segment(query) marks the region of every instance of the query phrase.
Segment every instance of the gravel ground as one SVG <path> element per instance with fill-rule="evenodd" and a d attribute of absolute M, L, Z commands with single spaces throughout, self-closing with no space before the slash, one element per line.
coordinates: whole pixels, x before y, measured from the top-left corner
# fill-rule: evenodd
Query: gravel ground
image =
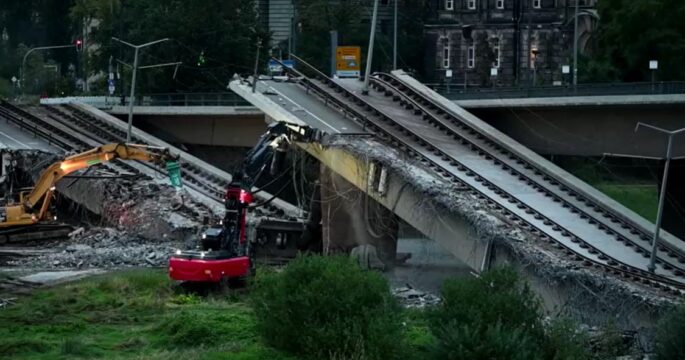
<path fill-rule="evenodd" d="M 76 230 L 67 242 L 55 242 L 51 246 L 56 252 L 36 256 L 19 258 L 9 261 L 7 265 L 21 267 L 31 267 L 45 269 L 83 268 L 111 268 L 149 266 L 162 266 L 166 264 L 169 255 L 177 248 L 184 245 L 177 242 L 162 238 L 155 240 L 141 237 L 131 233 L 110 228 L 93 228 L 86 230 L 82 228 Z"/>

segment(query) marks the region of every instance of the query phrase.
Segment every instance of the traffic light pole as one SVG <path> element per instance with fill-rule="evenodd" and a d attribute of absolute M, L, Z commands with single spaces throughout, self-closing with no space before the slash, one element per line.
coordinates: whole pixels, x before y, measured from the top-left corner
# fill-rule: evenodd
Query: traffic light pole
<path fill-rule="evenodd" d="M 75 44 L 71 44 L 67 45 L 49 46 L 32 48 L 27 51 L 23 58 L 19 73 L 20 82 L 19 86 L 23 95 L 24 92 L 24 87 L 25 65 L 26 61 L 28 57 L 32 52 L 41 50 L 45 50 L 76 47 L 78 46 Z"/>
<path fill-rule="evenodd" d="M 170 40 L 169 38 L 165 38 L 140 45 L 135 45 L 119 39 L 112 36 L 112 39 L 123 44 L 131 47 L 135 49 L 132 79 L 130 94 L 129 104 L 128 109 L 128 120 L 127 135 L 126 142 L 130 143 L 131 139 L 132 125 L 133 112 L 133 108 L 135 97 L 136 77 L 137 79 L 138 61 L 139 49 L 155 44 L 166 41 Z"/>

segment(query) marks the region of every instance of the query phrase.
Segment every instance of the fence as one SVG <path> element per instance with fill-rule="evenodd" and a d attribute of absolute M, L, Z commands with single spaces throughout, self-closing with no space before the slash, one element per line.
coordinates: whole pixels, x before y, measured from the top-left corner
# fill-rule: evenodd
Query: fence
<path fill-rule="evenodd" d="M 447 86 L 443 84 L 425 84 L 447 98 L 454 100 L 499 99 L 524 98 L 553 97 L 587 96 L 630 95 L 653 95 L 676 94 L 685 94 L 685 82 L 642 82 L 638 83 L 614 83 L 580 84 L 575 87 L 571 86 L 514 87 L 498 88 L 466 88 L 455 86 Z"/>

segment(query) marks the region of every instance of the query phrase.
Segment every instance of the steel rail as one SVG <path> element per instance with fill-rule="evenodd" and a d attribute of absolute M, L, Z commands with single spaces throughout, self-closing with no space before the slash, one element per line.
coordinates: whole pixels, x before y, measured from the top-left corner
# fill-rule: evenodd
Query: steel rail
<path fill-rule="evenodd" d="M 608 235 L 612 235 L 621 243 L 631 242 L 634 246 L 626 246 L 645 256 L 650 252 L 650 248 L 637 240 L 627 231 L 616 229 L 616 223 L 606 223 L 601 215 L 607 215 L 606 212 L 596 216 L 592 214 L 588 208 L 598 211 L 594 204 L 582 202 L 582 205 L 569 200 L 581 195 L 571 193 L 571 189 L 567 188 L 547 175 L 537 171 L 542 180 L 536 179 L 516 167 L 525 167 L 532 170 L 535 166 L 511 153 L 500 149 L 503 155 L 496 154 L 479 143 L 478 139 L 469 139 L 460 131 L 445 123 L 436 115 L 430 113 L 430 111 L 410 98 L 406 98 L 405 107 L 409 106 L 412 109 L 419 109 L 421 114 L 424 114 L 423 120 L 451 136 L 469 147 L 480 156 L 490 161 L 496 166 L 500 166 L 522 182 L 556 202 L 560 202 L 570 213 L 583 219 L 589 225 L 594 226 Z M 660 254 L 661 264 L 665 270 L 671 271 L 677 276 L 682 276 L 685 272 L 685 268 L 680 264 L 685 263 L 685 258 L 681 253 L 668 251 L 664 247 Z M 396 93 L 402 92 L 385 81 L 376 78 L 373 83 L 383 92 L 389 87 Z M 650 238 L 643 234 L 639 239 L 649 244 Z M 561 189 L 558 193 L 544 185 L 555 186 Z M 480 142 L 492 142 L 480 134 Z M 669 262 L 668 257 L 676 258 L 677 262 Z M 517 165 L 511 164 L 513 160 Z M 399 100 L 401 104 L 404 100 Z"/>
<path fill-rule="evenodd" d="M 294 75 L 305 88 L 309 91 L 313 90 L 318 96 L 325 97 L 325 102 L 335 104 L 338 109 L 349 115 L 355 120 L 364 125 L 371 127 L 386 140 L 390 140 L 404 150 L 418 157 L 423 157 L 423 162 L 440 174 L 449 178 L 453 182 L 467 186 L 482 199 L 490 198 L 481 191 L 457 178 L 444 164 L 440 165 L 440 159 L 458 164 L 447 154 L 435 148 L 429 150 L 438 156 L 426 156 L 426 152 L 416 148 L 416 143 L 406 141 L 383 125 L 374 121 L 367 115 L 362 114 L 361 110 L 352 108 L 349 104 L 345 103 L 297 70 L 288 68 L 287 71 Z M 679 293 L 685 286 L 682 282 L 659 275 L 653 275 L 648 272 L 617 261 L 589 246 L 585 245 L 597 258 L 593 259 L 579 254 L 574 250 L 546 235 L 538 235 L 544 240 L 552 242 L 560 249 L 565 249 L 566 253 L 575 256 L 573 260 L 581 262 L 585 266 L 595 266 L 612 273 L 643 282 L 650 286 Z M 312 67 L 319 78 L 334 91 L 352 99 L 356 105 L 363 109 L 383 118 L 383 122 L 394 123 L 393 127 L 403 128 L 387 116 L 376 109 L 365 100 L 336 83 Z M 501 212 L 510 220 L 519 224 L 527 222 L 522 218 L 509 209 L 506 209 L 499 204 Z M 532 229 L 534 233 L 543 234 L 542 230 L 533 224 L 527 223 L 525 227 Z M 407 134 L 412 133 L 404 127 L 402 131 Z M 506 195 L 510 203 L 517 201 Z M 424 148 L 430 145 L 422 139 Z M 471 170 L 462 169 L 472 174 Z M 499 194 L 506 194 L 500 190 Z M 491 188 L 496 188 L 491 183 Z M 303 60 L 299 62 L 306 64 Z M 612 261 L 613 265 L 607 262 Z M 598 257 L 603 257 L 604 261 Z"/>
<path fill-rule="evenodd" d="M 604 206 L 599 202 L 587 196 L 558 180 L 550 173 L 490 140 L 486 136 L 466 122 L 457 115 L 439 105 L 432 102 L 423 95 L 403 84 L 400 80 L 389 74 L 376 74 L 380 76 L 373 79 L 379 86 L 387 86 L 399 93 L 403 93 L 408 99 L 414 101 L 418 96 L 423 105 L 435 108 L 440 115 L 444 114 L 446 119 L 453 124 L 478 137 L 485 138 L 483 142 L 493 147 L 495 151 L 501 152 L 511 160 L 507 164 L 512 170 L 516 167 L 510 163 L 514 161 L 521 166 L 534 172 L 536 176 L 541 176 L 543 181 L 557 189 L 544 188 L 549 194 L 559 197 L 588 222 L 607 232 L 612 234 L 621 242 L 630 241 L 638 248 L 648 252 L 651 244 L 651 234 L 625 219 Z M 668 257 L 678 258 L 680 264 L 685 263 L 685 255 L 681 249 L 675 248 L 666 243 L 662 242 L 658 249 Z M 431 114 L 447 131 L 452 131 L 459 136 L 466 137 L 461 131 L 452 128 L 440 120 L 437 115 Z M 430 114 L 430 110 L 421 105 L 414 102 L 425 114 Z M 586 210 L 580 208 L 584 206 L 600 214 L 595 216 Z M 381 77 L 388 78 L 401 86 L 394 86 Z M 483 146 L 475 144 L 474 140 L 470 140 L 484 152 L 489 152 Z M 519 176 L 529 177 L 517 169 Z M 635 236 L 643 242 L 635 241 Z M 680 272 L 685 272 L 681 267 Z M 568 199 L 576 199 L 575 202 Z M 537 185 L 541 186 L 539 180 Z"/>

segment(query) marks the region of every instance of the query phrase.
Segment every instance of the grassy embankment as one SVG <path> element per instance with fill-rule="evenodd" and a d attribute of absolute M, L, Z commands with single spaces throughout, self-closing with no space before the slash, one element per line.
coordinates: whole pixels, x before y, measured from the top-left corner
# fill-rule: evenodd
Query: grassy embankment
<path fill-rule="evenodd" d="M 138 270 L 111 274 L 35 292 L 32 296 L 20 299 L 19 304 L 0 311 L 0 354 L 7 359 L 58 359 L 87 358 L 141 359 L 293 359 L 264 345 L 254 330 L 254 318 L 250 308 L 243 301 L 244 294 L 218 294 L 203 298 L 193 295 L 186 295 L 176 292 L 163 272 L 154 270 Z"/>
<path fill-rule="evenodd" d="M 656 212 L 658 201 L 658 189 L 656 181 L 647 168 L 625 167 L 598 164 L 596 160 L 590 160 L 579 158 L 570 158 L 559 162 L 560 166 L 607 195 L 653 223 L 656 219 Z"/>
<path fill-rule="evenodd" d="M 160 270 L 134 270 L 105 275 L 36 292 L 29 297 L 19 299 L 18 304 L 0 311 L 0 353 L 3 359 L 90 359 L 94 358 L 115 359 L 231 359 L 242 360 L 255 359 L 294 360 L 298 359 L 266 346 L 254 329 L 255 320 L 245 292 L 219 293 L 204 297 L 179 293 Z M 422 359 L 424 349 L 432 341 L 427 324 L 419 312 L 408 312 L 406 321 L 411 341 L 409 359 Z"/>

